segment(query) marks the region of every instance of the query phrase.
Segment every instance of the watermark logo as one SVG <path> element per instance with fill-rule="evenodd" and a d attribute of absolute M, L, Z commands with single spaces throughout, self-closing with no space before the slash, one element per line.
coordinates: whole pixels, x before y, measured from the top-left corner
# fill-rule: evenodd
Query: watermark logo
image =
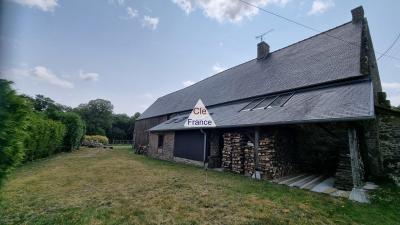
<path fill-rule="evenodd" d="M 188 118 L 185 123 L 183 127 L 196 127 L 200 128 L 211 127 L 216 127 L 216 125 L 211 116 L 207 110 L 201 99 L 199 99 Z"/>

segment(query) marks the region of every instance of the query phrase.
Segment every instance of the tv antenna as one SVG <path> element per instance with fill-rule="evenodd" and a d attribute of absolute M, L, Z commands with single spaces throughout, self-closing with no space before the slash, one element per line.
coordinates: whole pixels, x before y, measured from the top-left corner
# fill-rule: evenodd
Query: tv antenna
<path fill-rule="evenodd" d="M 261 42 L 263 41 L 263 37 L 269 33 L 275 30 L 273 29 L 271 29 L 266 32 L 259 35 L 254 38 L 259 39 L 260 39 L 260 43 Z"/>

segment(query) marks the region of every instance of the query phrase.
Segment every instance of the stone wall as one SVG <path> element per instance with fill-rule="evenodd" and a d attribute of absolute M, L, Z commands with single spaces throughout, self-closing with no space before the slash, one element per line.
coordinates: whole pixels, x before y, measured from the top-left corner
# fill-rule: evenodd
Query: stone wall
<path fill-rule="evenodd" d="M 386 109 L 379 109 L 377 113 L 379 115 L 377 116 L 379 127 L 378 125 L 379 137 L 379 148 L 382 156 L 382 160 L 384 172 L 388 177 L 400 185 L 400 112 L 392 110 Z"/>
<path fill-rule="evenodd" d="M 174 132 L 167 132 L 163 133 L 150 133 L 149 138 L 149 148 L 146 154 L 152 157 L 164 160 L 168 160 L 172 161 L 173 159 L 174 139 Z M 164 139 L 162 148 L 158 148 L 158 141 L 159 135 L 163 135 Z"/>

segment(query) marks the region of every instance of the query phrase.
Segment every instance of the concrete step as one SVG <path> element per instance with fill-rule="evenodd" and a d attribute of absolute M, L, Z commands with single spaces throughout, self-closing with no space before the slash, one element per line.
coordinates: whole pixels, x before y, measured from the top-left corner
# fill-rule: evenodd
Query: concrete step
<path fill-rule="evenodd" d="M 328 191 L 332 189 L 334 184 L 335 178 L 333 177 L 329 177 L 331 178 L 326 179 L 317 185 L 313 188 L 310 190 L 312 191 L 321 193 L 322 192 Z"/>
<path fill-rule="evenodd" d="M 288 180 L 284 180 L 282 181 L 278 183 L 281 184 L 289 185 L 309 175 L 307 174 L 301 174 L 292 178 L 286 179 Z"/>
<path fill-rule="evenodd" d="M 294 177 L 301 175 L 302 174 L 293 174 L 286 176 L 271 180 L 273 181 L 271 182 L 278 183 L 282 181 L 287 180 Z"/>
<path fill-rule="evenodd" d="M 305 189 L 310 190 L 320 183 L 324 180 L 325 180 L 325 177 L 321 175 L 319 176 L 318 176 L 310 181 L 306 183 L 299 187 L 302 189 Z"/>
<path fill-rule="evenodd" d="M 306 183 L 307 183 L 317 177 L 317 175 L 308 175 L 308 176 L 304 178 L 289 185 L 289 186 L 296 187 L 300 187 Z"/>

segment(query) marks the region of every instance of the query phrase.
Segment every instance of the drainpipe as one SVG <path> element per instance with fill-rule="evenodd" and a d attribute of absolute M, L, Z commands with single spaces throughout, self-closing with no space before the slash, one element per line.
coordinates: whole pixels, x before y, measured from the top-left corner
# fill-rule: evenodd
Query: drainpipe
<path fill-rule="evenodd" d="M 206 150 L 207 144 L 206 146 L 207 138 L 206 132 L 203 131 L 203 129 L 200 129 L 201 132 L 204 136 L 203 151 L 203 160 L 204 168 L 207 168 L 208 167 L 208 163 L 206 166 Z"/>

